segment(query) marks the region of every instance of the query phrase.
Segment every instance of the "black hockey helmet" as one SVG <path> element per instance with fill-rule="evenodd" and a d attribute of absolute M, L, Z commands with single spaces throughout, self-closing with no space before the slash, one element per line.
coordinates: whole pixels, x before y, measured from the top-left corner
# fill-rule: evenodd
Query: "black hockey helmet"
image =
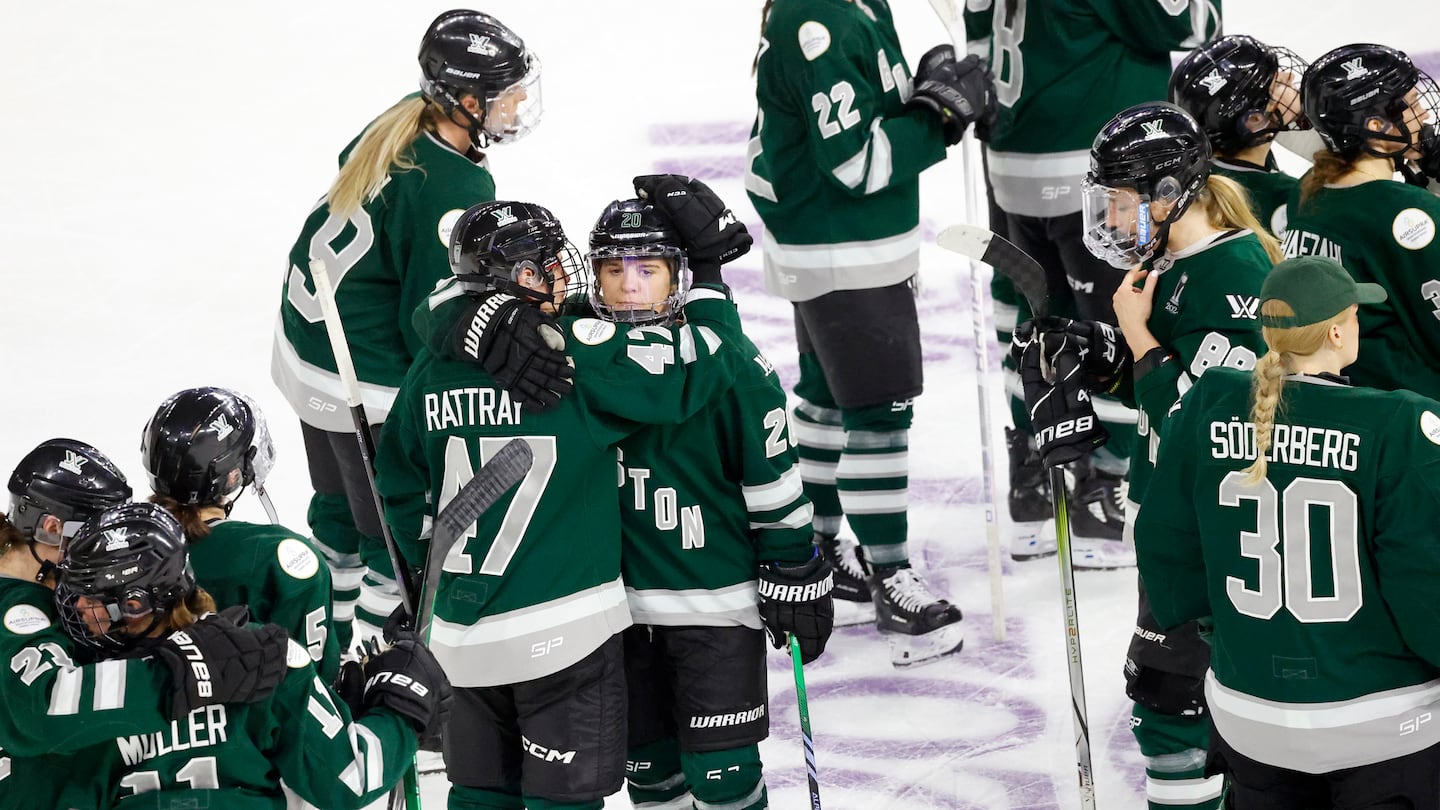
<path fill-rule="evenodd" d="M 183 530 L 176 519 L 159 506 L 148 503 L 130 503 L 108 509 L 90 518 L 67 544 L 58 569 L 55 601 L 67 633 L 78 642 L 109 651 L 124 651 L 141 644 L 167 620 L 169 612 L 197 587 L 189 562 Z M 149 617 L 151 622 L 144 629 L 129 626 L 129 622 Z"/>
<path fill-rule="evenodd" d="M 677 316 L 690 283 L 688 261 L 682 248 L 680 236 L 668 219 L 661 216 L 651 204 L 639 199 L 613 200 L 598 218 L 589 236 L 589 265 L 594 278 L 590 293 L 591 304 L 598 316 L 605 320 L 639 324 L 671 321 Z M 617 308 L 607 303 L 603 297 L 601 264 L 607 260 L 632 260 L 658 257 L 668 263 L 671 283 L 667 296 L 661 301 L 650 302 L 648 307 Z"/>
<path fill-rule="evenodd" d="M 154 492 L 174 499 L 183 505 L 212 505 L 226 507 L 228 511 L 244 486 L 263 483 L 273 466 L 274 450 L 265 422 L 258 408 L 244 396 L 223 388 L 205 387 L 183 390 L 165 399 L 143 429 L 141 449 L 143 462 Z"/>
<path fill-rule="evenodd" d="M 547 208 L 533 203 L 510 201 L 493 201 L 472 206 L 459 217 L 451 232 L 449 255 L 452 273 L 469 289 L 499 289 L 541 303 L 551 303 L 585 274 L 578 250 L 568 240 L 560 223 Z M 524 270 L 536 272 L 551 287 L 548 292 L 531 289 L 517 283 Z"/>
<path fill-rule="evenodd" d="M 1228 35 L 1207 43 L 1186 56 L 1172 73 L 1168 89 L 1171 100 L 1192 115 L 1201 125 L 1215 151 L 1222 154 L 1231 154 L 1254 145 L 1271 141 L 1278 131 L 1300 128 L 1303 121 L 1298 87 L 1306 66 L 1302 59 L 1288 49 L 1268 46 L 1247 35 Z"/>
<path fill-rule="evenodd" d="M 1416 147 L 1424 164 L 1426 155 L 1437 158 L 1433 118 L 1440 96 L 1432 79 L 1417 67 L 1406 54 L 1394 48 L 1371 44 L 1353 44 L 1336 48 L 1317 59 L 1306 72 L 1301 88 L 1305 113 L 1330 150 L 1343 158 L 1352 159 L 1363 153 L 1374 156 L 1394 158 L 1399 169 L 1408 148 Z M 1390 151 L 1376 148 L 1372 140 L 1396 144 Z M 1406 97 L 1412 90 L 1417 91 L 1413 101 Z"/>
<path fill-rule="evenodd" d="M 43 442 L 23 457 L 11 475 L 8 485 L 11 496 L 11 507 L 6 519 L 27 538 L 58 546 L 64 538 L 72 536 L 84 521 L 106 508 L 131 501 L 132 491 L 126 478 L 110 460 L 93 446 L 73 439 L 57 438 Z M 39 524 L 45 515 L 53 515 L 62 522 L 61 535 L 53 535 L 41 530 Z"/>
<path fill-rule="evenodd" d="M 458 109 L 471 124 L 471 135 L 480 149 L 490 141 L 498 143 L 516 140 L 529 132 L 537 124 L 542 109 L 539 86 L 540 62 L 516 33 L 491 15 L 471 10 L 460 9 L 444 12 L 433 21 L 422 38 L 418 57 L 422 74 L 420 85 L 423 95 L 438 104 L 448 116 Z M 520 95 L 517 90 L 524 90 L 525 101 L 514 109 L 496 112 L 497 117 L 507 120 L 492 120 L 491 105 L 508 94 Z M 461 106 L 460 99 L 465 94 L 475 95 L 482 103 L 479 119 L 473 116 Z"/>
<path fill-rule="evenodd" d="M 1211 146 L 1197 121 L 1181 108 L 1166 102 L 1145 102 L 1120 112 L 1105 125 L 1092 143 L 1090 169 L 1082 184 L 1082 208 L 1085 244 L 1093 255 L 1123 270 L 1147 260 L 1164 250 L 1170 224 L 1180 217 L 1199 194 L 1210 172 Z"/>

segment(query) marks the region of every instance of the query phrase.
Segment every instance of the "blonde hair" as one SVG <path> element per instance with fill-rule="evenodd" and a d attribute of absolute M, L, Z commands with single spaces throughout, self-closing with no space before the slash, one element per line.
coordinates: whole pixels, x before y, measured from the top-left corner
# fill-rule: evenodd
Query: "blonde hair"
<path fill-rule="evenodd" d="M 1252 374 L 1251 421 L 1254 427 L 1256 454 L 1255 461 L 1247 468 L 1244 483 L 1253 485 L 1265 478 L 1268 469 L 1267 454 L 1271 448 L 1276 414 L 1281 408 L 1285 376 L 1293 370 L 1295 358 L 1313 354 L 1324 346 L 1332 326 L 1343 321 L 1350 314 L 1348 307 L 1325 321 L 1298 327 L 1262 327 L 1262 335 L 1269 349 L 1257 362 Z M 1272 299 L 1261 304 L 1261 316 L 1290 317 L 1296 313 L 1284 300 Z"/>
<path fill-rule="evenodd" d="M 1196 200 L 1206 211 L 1210 225 L 1221 230 L 1238 229 L 1249 229 L 1255 234 L 1273 265 L 1283 260 L 1283 254 L 1279 241 L 1256 217 L 1251 209 L 1249 197 L 1244 188 L 1231 179 L 1212 173 L 1208 177 Z"/>
<path fill-rule="evenodd" d="M 188 543 L 193 543 L 206 537 L 210 534 L 211 528 L 200 515 L 200 505 L 182 505 L 174 498 L 158 494 L 154 494 L 147 498 L 149 502 L 157 505 L 164 509 L 177 519 L 182 526 Z"/>
<path fill-rule="evenodd" d="M 217 604 L 211 595 L 201 587 L 197 586 L 194 590 L 187 594 L 184 599 L 172 606 L 167 615 L 168 625 L 167 632 L 173 632 L 184 629 L 195 623 L 202 614 L 217 612 Z"/>
<path fill-rule="evenodd" d="M 1347 158 L 1325 149 L 1314 152 L 1312 169 L 1302 178 L 1300 189 L 1300 199 L 1302 203 L 1306 202 L 1319 190 L 1350 171 L 1359 156 Z"/>
<path fill-rule="evenodd" d="M 326 202 L 333 214 L 348 215 L 378 194 L 392 170 L 407 171 L 417 168 L 409 148 L 422 131 L 433 131 L 439 110 L 431 101 L 419 96 L 401 100 L 379 116 L 366 128 L 340 170 L 326 196 Z"/>

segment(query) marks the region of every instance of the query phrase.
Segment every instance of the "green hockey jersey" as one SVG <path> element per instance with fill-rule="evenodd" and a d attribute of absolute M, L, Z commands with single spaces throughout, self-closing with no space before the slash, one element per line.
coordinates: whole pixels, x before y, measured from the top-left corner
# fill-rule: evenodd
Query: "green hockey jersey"
<path fill-rule="evenodd" d="M 1219 24 L 1208 16 L 1208 8 L 1219 9 L 1220 3 L 1197 0 L 997 0 L 966 3 L 965 21 L 970 50 L 988 56 L 996 82 L 999 114 L 988 144 L 988 173 L 998 205 L 1008 213 L 1034 217 L 1057 217 L 1081 210 L 1080 183 L 1089 166 L 1089 149 L 1096 134 L 1113 115 L 1135 104 L 1166 99 L 1171 67 L 1170 52 L 1195 46 Z"/>
<path fill-rule="evenodd" d="M 765 284 L 768 292 L 793 301 L 806 301 L 832 291 L 892 286 L 913 276 L 919 267 L 919 172 L 946 157 L 940 118 L 928 110 L 905 108 L 912 84 L 886 0 L 775 0 L 764 26 L 756 74 L 757 112 L 747 150 L 746 190 L 765 227 L 762 241 Z"/>
<path fill-rule="evenodd" d="M 1440 216 L 1440 200 L 1425 190 L 1402 183 L 1378 180 L 1348 187 L 1319 189 L 1311 199 L 1300 203 L 1298 192 L 1291 198 L 1289 230 L 1283 240 L 1285 256 L 1322 255 L 1338 260 L 1357 281 L 1376 283 L 1387 289 L 1387 301 L 1359 306 L 1361 345 L 1358 363 L 1345 370 L 1356 384 L 1389 390 L 1402 388 L 1440 399 L 1440 277 L 1440 242 L 1435 241 L 1436 221 Z"/>
<path fill-rule="evenodd" d="M 746 337 L 737 333 L 725 335 L 749 359 L 729 391 L 680 424 L 646 427 L 620 443 L 622 539 L 622 572 L 636 624 L 761 627 L 757 606 L 757 566 L 764 561 L 804 562 L 813 555 L 811 520 L 814 509 L 802 491 L 796 446 L 790 436 L 785 394 L 771 365 Z"/>
<path fill-rule="evenodd" d="M 74 642 L 66 635 L 55 608 L 53 590 L 41 584 L 0 576 L 0 662 L 0 703 L 5 707 L 0 713 L 0 806 L 8 810 L 52 810 L 69 806 L 59 797 L 71 782 L 86 773 L 75 753 L 108 741 L 117 735 L 154 733 L 169 727 L 170 680 L 165 667 L 143 660 L 113 660 L 80 666 Z"/>
<path fill-rule="evenodd" d="M 1142 506 L 1153 472 L 1165 416 L 1185 392 L 1208 369 L 1225 366 L 1247 370 L 1253 368 L 1259 354 L 1265 351 L 1257 318 L 1260 288 L 1272 265 L 1257 237 L 1248 230 L 1222 232 L 1175 253 L 1168 252 L 1151 263 L 1160 274 L 1148 327 L 1155 339 L 1175 357 L 1134 381 L 1134 399 L 1140 412 L 1136 427 L 1139 444 L 1131 458 L 1128 499 Z"/>
<path fill-rule="evenodd" d="M 450 275 L 447 253 L 450 228 L 467 207 L 494 199 L 495 185 L 484 161 L 476 163 L 428 131 L 417 136 L 406 156 L 416 165 L 412 170 L 393 170 L 379 193 L 347 217 L 331 212 L 323 197 L 313 209 L 290 252 L 273 346 L 271 376 L 302 421 L 324 431 L 347 432 L 352 428 L 310 270 L 311 260 L 325 262 L 371 424 L 384 422 L 398 386 L 421 346 L 410 327 L 410 314 L 440 280 Z M 354 141 L 341 155 L 342 166 L 354 145 Z"/>
<path fill-rule="evenodd" d="M 552 674 L 578 661 L 632 622 L 620 573 L 620 520 L 616 444 L 645 423 L 678 423 L 730 388 L 741 365 L 752 360 L 727 345 L 717 330 L 697 321 L 682 327 L 619 329 L 613 323 L 569 316 L 561 320 L 576 369 L 576 390 L 553 408 L 537 413 L 522 409 L 476 365 L 421 353 L 402 386 L 392 419 L 382 432 L 376 470 L 389 521 L 404 556 L 414 565 L 426 559 L 432 519 L 482 463 L 512 438 L 523 437 L 534 453 L 534 464 L 521 484 L 486 512 L 446 555 L 435 600 L 430 645 L 456 686 L 473 687 L 516 683 Z M 712 310 L 718 322 L 736 319 L 733 305 L 720 294 L 701 291 L 686 312 Z"/>
<path fill-rule="evenodd" d="M 1213 616 L 1211 672 L 1207 676 L 1207 700 L 1217 730 L 1237 751 L 1256 760 L 1299 771 L 1320 773 L 1399 757 L 1440 743 L 1440 725 L 1429 721 L 1440 706 L 1440 534 L 1440 404 L 1415 394 L 1350 387 L 1329 376 L 1287 377 L 1265 481 L 1246 486 L 1243 471 L 1256 458 L 1254 432 L 1249 422 L 1251 374 L 1217 368 L 1198 381 L 1169 420 L 1154 480 L 1135 528 L 1140 573 L 1162 627 Z"/>
<path fill-rule="evenodd" d="M 1273 235 L 1282 238 L 1287 228 L 1289 199 L 1298 189 L 1299 179 L 1280 171 L 1273 155 L 1269 155 L 1264 167 L 1238 160 L 1217 158 L 1212 161 L 1212 169 L 1215 174 L 1234 180 L 1245 190 L 1248 196 L 1252 213 Z"/>
<path fill-rule="evenodd" d="M 71 786 L 65 797 L 75 808 L 104 807 L 119 810 L 194 807 L 212 810 L 285 810 L 287 803 L 280 781 L 312 805 L 329 810 L 359 809 L 386 794 L 412 762 L 417 747 L 415 730 L 404 717 L 380 706 L 353 720 L 348 708 L 319 677 L 305 648 L 291 640 L 287 660 L 290 670 L 269 699 L 249 705 L 216 705 L 197 710 L 157 732 L 116 736 L 103 746 L 82 753 L 85 781 Z"/>
<path fill-rule="evenodd" d="M 249 605 L 254 621 L 278 624 L 308 651 L 321 677 L 329 684 L 339 673 L 340 648 L 332 629 L 333 615 L 330 571 L 305 539 L 284 527 L 225 520 L 212 525 L 210 536 L 188 542 L 191 563 L 198 581 L 222 608 L 238 604 Z"/>

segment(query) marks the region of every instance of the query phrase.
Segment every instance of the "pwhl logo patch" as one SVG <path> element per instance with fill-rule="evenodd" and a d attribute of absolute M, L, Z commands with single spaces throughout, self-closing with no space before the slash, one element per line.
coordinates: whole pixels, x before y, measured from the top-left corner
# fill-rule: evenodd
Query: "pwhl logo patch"
<path fill-rule="evenodd" d="M 1341 68 L 1346 72 L 1346 79 L 1351 80 L 1359 78 L 1365 75 L 1368 71 L 1363 65 L 1361 58 L 1358 57 L 1341 64 Z"/>
<path fill-rule="evenodd" d="M 1257 318 L 1259 299 L 1255 297 L 1227 294 L 1226 299 L 1230 307 L 1232 319 L 1246 319 L 1253 320 Z"/>
<path fill-rule="evenodd" d="M 59 466 L 64 469 L 78 475 L 82 474 L 82 467 L 90 460 L 70 450 L 65 450 L 66 457 L 64 461 L 60 462 Z"/>
<path fill-rule="evenodd" d="M 1227 80 L 1216 71 L 1212 72 L 1200 80 L 1200 84 L 1207 89 L 1209 95 L 1213 97 L 1227 84 Z"/>

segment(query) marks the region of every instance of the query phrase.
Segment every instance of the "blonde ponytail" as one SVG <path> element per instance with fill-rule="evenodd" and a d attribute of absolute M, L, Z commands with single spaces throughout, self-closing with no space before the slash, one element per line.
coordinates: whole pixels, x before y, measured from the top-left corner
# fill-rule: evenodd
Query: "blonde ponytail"
<path fill-rule="evenodd" d="M 1249 204 L 1249 197 L 1245 189 L 1233 180 L 1211 173 L 1198 199 L 1207 210 L 1210 225 L 1223 230 L 1242 228 L 1251 230 L 1257 237 L 1273 265 L 1283 260 L 1283 253 L 1279 242 L 1255 216 Z"/>
<path fill-rule="evenodd" d="M 368 126 L 337 175 L 325 198 L 332 214 L 348 215 L 378 193 L 392 170 L 407 171 L 417 168 L 408 149 L 423 129 L 433 129 L 432 104 L 420 96 L 397 102 Z"/>
<path fill-rule="evenodd" d="M 1349 308 L 1324 321 L 1299 327 L 1284 328 L 1262 327 L 1262 335 L 1270 350 L 1258 360 L 1252 372 L 1252 401 L 1250 414 L 1255 436 L 1256 459 L 1246 470 L 1245 484 L 1252 485 L 1264 479 L 1268 469 L 1267 456 L 1271 448 L 1276 415 L 1281 407 L 1285 376 L 1293 371 L 1295 358 L 1309 356 L 1323 347 L 1333 325 L 1343 322 L 1349 314 Z M 1274 317 L 1292 317 L 1296 312 L 1283 300 L 1271 299 L 1261 304 L 1260 315 Z"/>

